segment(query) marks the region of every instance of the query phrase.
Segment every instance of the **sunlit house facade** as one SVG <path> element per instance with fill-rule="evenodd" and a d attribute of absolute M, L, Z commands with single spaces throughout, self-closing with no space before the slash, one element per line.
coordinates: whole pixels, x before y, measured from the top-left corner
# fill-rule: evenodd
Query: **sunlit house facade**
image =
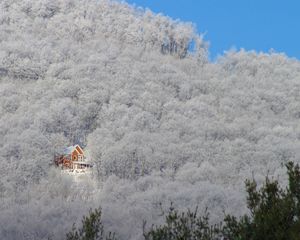
<path fill-rule="evenodd" d="M 62 169 L 67 169 L 74 170 L 79 169 L 84 170 L 92 167 L 92 165 L 86 161 L 86 158 L 83 150 L 79 145 L 76 145 L 65 148 L 61 153 L 55 155 L 54 160 L 54 161 L 56 165 L 62 167 Z"/>

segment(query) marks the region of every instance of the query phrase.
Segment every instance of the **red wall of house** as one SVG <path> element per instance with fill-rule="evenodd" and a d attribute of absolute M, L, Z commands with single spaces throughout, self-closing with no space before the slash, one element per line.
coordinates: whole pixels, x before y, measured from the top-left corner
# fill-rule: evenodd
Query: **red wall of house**
<path fill-rule="evenodd" d="M 77 151 L 73 151 L 72 154 L 72 159 L 73 161 L 77 161 L 78 159 L 78 152 Z"/>

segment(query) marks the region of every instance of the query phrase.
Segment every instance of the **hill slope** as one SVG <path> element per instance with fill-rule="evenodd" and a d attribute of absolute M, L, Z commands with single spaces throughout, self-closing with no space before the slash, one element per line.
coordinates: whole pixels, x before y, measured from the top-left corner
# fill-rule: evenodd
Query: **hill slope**
<path fill-rule="evenodd" d="M 281 164 L 288 160 L 299 161 L 300 149 L 300 83 L 300 62 L 280 54 L 272 53 L 268 54 L 242 51 L 229 52 L 215 63 L 207 61 L 207 44 L 195 33 L 192 25 L 134 8 L 126 4 L 107 0 L 95 1 L 53 1 L 47 0 L 37 1 L 5 0 L 0 3 L 0 147 L 1 177 L 0 182 L 1 206 L 1 238 L 15 239 L 27 236 L 38 239 L 46 238 L 52 234 L 58 239 L 91 206 L 103 205 L 105 222 L 125 240 L 141 237 L 140 220 L 145 219 L 150 222 L 159 218 L 159 201 L 166 205 L 172 200 L 179 208 L 192 207 L 197 204 L 203 209 L 207 206 L 212 210 L 216 221 L 225 208 L 238 215 L 244 212 L 242 185 L 245 178 L 252 177 L 252 172 L 259 179 L 267 173 L 274 176 L 282 176 Z M 55 151 L 65 145 L 81 143 L 90 153 L 95 165 L 93 179 L 79 186 L 49 166 Z M 194 44 L 195 50 L 189 51 Z M 111 227 L 112 222 L 118 229 Z"/>

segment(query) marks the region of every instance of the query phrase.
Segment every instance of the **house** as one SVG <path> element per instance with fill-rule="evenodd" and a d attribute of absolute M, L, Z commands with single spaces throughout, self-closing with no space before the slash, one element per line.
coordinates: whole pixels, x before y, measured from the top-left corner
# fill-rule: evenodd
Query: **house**
<path fill-rule="evenodd" d="M 85 169 L 93 167 L 92 166 L 92 165 L 86 161 L 86 158 L 83 150 L 79 145 L 75 145 L 66 148 L 62 151 L 60 153 L 56 154 L 54 158 L 54 162 L 56 166 L 61 166 L 63 170 L 64 169 L 68 169 L 72 171 L 81 169 L 80 170 L 84 171 Z"/>

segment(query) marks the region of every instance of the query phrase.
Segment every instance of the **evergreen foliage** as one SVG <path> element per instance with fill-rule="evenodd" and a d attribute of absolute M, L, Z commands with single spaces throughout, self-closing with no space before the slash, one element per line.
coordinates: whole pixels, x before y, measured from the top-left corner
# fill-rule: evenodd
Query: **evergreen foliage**
<path fill-rule="evenodd" d="M 281 188 L 277 180 L 272 180 L 267 177 L 262 187 L 257 190 L 257 183 L 254 179 L 245 181 L 247 195 L 247 204 L 251 216 L 245 215 L 238 219 L 236 217 L 229 215 L 226 216 L 223 224 L 211 226 L 209 223 L 209 214 L 207 213 L 203 216 L 197 216 L 197 209 L 193 212 L 189 211 L 180 213 L 171 206 L 164 225 L 153 227 L 148 231 L 144 231 L 145 240 L 211 240 L 218 239 L 241 240 L 300 240 L 300 200 L 299 196 L 300 190 L 300 170 L 299 165 L 289 161 L 286 165 L 289 178 L 289 184 L 286 189 Z"/>
<path fill-rule="evenodd" d="M 247 205 L 250 211 L 250 216 L 245 215 L 238 220 L 234 217 L 229 215 L 225 217 L 225 222 L 224 233 L 229 239 L 236 240 L 244 239 L 251 240 L 300 240 L 300 220 L 299 222 L 300 212 L 299 196 L 300 188 L 300 176 L 299 165 L 289 161 L 286 165 L 289 179 L 289 183 L 286 189 L 281 188 L 277 180 L 270 180 L 267 176 L 263 186 L 258 190 L 256 180 L 246 180 L 246 189 L 248 194 L 247 201 Z"/>
<path fill-rule="evenodd" d="M 165 225 L 153 227 L 148 231 L 145 231 L 145 223 L 144 226 L 144 236 L 145 240 L 187 240 L 191 239 L 200 240 L 208 240 L 217 239 L 220 233 L 220 227 L 216 225 L 212 226 L 209 223 L 209 213 L 207 212 L 202 216 L 198 216 L 197 211 L 197 207 L 195 211 L 191 211 L 190 209 L 186 212 L 179 213 L 178 211 L 174 209 L 172 205 L 171 206 L 165 220 Z"/>
<path fill-rule="evenodd" d="M 109 232 L 108 236 L 105 236 L 104 229 L 101 219 L 102 212 L 100 208 L 99 208 L 92 211 L 91 209 L 88 216 L 84 216 L 82 222 L 82 227 L 77 229 L 74 223 L 72 230 L 67 235 L 67 240 L 116 240 L 115 235 Z"/>

